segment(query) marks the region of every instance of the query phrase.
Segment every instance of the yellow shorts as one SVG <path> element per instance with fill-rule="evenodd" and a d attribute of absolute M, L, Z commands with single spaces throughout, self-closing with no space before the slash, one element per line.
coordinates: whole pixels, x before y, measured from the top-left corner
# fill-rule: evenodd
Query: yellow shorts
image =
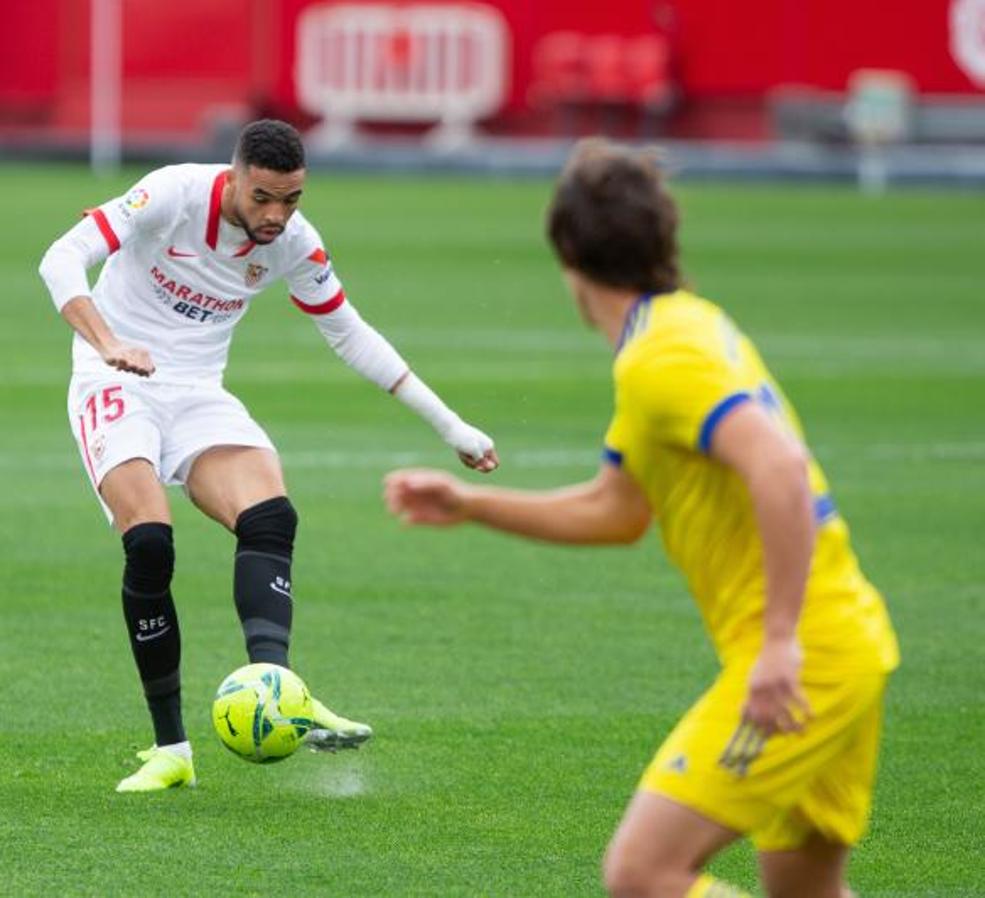
<path fill-rule="evenodd" d="M 741 721 L 740 711 L 746 697 L 749 666 L 738 665 L 724 670 L 712 686 L 675 727 L 646 770 L 638 787 L 663 795 L 727 827 L 750 836 L 760 851 L 796 849 L 815 831 L 829 840 L 851 846 L 863 836 L 868 819 L 876 768 L 886 673 L 848 675 L 840 682 L 803 682 L 813 716 L 801 733 L 778 734 L 765 740 Z"/>

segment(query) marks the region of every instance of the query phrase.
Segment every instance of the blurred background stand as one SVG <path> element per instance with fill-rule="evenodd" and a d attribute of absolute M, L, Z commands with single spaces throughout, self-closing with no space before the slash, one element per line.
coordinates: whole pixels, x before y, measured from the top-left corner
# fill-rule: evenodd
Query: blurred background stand
<path fill-rule="evenodd" d="M 533 50 L 533 71 L 528 97 L 532 107 L 545 111 L 553 133 L 569 137 L 598 133 L 641 139 L 654 137 L 660 132 L 662 123 L 673 107 L 675 92 L 670 70 L 670 46 L 666 38 L 658 33 L 626 37 L 610 33 L 595 35 L 570 31 L 555 31 L 543 37 Z"/>
<path fill-rule="evenodd" d="M 897 5 L 889 17 L 882 5 L 846 0 L 779 0 L 762 8 L 711 0 L 606 0 L 603 4 L 574 4 L 564 0 L 171 0 L 18 0 L 4 8 L 8 39 L 0 59 L 0 158 L 89 160 L 96 171 L 112 171 L 122 159 L 143 163 L 228 159 L 237 131 L 251 118 L 280 117 L 303 130 L 313 165 L 397 169 L 551 173 L 577 138 L 598 133 L 629 142 L 661 141 L 683 176 L 859 181 L 871 191 L 913 183 L 985 186 L 985 0 L 945 0 Z"/>

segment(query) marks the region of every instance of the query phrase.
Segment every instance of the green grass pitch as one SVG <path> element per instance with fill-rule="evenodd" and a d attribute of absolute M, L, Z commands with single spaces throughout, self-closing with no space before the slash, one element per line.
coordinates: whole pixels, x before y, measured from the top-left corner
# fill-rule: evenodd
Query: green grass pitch
<path fill-rule="evenodd" d="M 101 183 L 79 168 L 0 168 L 6 227 L 0 246 L 0 382 L 2 386 L 0 545 L 4 566 L 0 618 L 0 896 L 212 896 L 325 895 L 453 898 L 600 895 L 599 858 L 641 771 L 659 741 L 713 675 L 714 661 L 688 596 L 651 535 L 634 549 L 578 550 L 539 546 L 472 529 L 443 533 L 404 530 L 383 514 L 380 477 L 396 464 L 457 465 L 420 421 L 337 362 L 280 286 L 259 297 L 235 339 L 226 381 L 276 439 L 301 521 L 295 568 L 295 666 L 330 707 L 374 724 L 376 741 L 358 753 L 322 757 L 303 752 L 282 766 L 252 767 L 228 755 L 210 730 L 209 707 L 216 685 L 245 659 L 231 598 L 232 538 L 173 494 L 178 564 L 174 589 L 182 619 L 186 710 L 200 788 L 146 797 L 112 792 L 152 738 L 120 617 L 120 547 L 90 493 L 64 418 L 69 336 L 35 272 L 40 254 L 81 209 L 123 189 L 135 173 Z M 863 898 L 984 895 L 983 553 L 985 326 L 982 198 L 920 191 L 867 200 L 846 189 L 681 185 L 686 269 L 699 290 L 727 307 L 759 345 L 802 414 L 869 575 L 887 594 L 901 637 L 905 663 L 892 684 L 874 824 L 851 866 L 851 880 Z M 578 321 L 541 235 L 547 182 L 316 177 L 309 178 L 304 210 L 322 230 L 352 299 L 452 405 L 496 437 L 503 461 L 496 484 L 552 486 L 592 476 L 610 408 L 609 350 Z M 740 845 L 715 863 L 720 875 L 752 888 L 754 858 Z"/>

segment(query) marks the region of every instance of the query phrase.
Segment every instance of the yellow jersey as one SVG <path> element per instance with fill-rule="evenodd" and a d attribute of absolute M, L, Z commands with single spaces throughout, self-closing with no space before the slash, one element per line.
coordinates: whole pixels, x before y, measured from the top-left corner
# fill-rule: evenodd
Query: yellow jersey
<path fill-rule="evenodd" d="M 739 474 L 707 454 L 716 426 L 734 407 L 751 400 L 767 410 L 777 424 L 804 440 L 799 420 L 755 348 L 719 307 L 682 289 L 672 294 L 641 297 L 628 317 L 614 364 L 615 412 L 605 438 L 605 459 L 624 468 L 645 492 L 670 559 L 683 571 L 722 663 L 738 661 L 756 654 L 762 642 L 765 584 L 762 548 L 751 498 Z M 889 671 L 898 664 L 898 646 L 881 595 L 863 575 L 850 544 L 848 528 L 837 509 L 821 467 L 812 458 L 809 472 L 817 529 L 815 547 L 799 625 L 805 673 L 837 675 L 846 671 Z"/>

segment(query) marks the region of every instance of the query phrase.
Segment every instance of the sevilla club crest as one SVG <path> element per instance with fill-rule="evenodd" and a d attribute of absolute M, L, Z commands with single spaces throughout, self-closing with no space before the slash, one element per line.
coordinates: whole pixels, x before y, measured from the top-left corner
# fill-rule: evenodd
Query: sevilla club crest
<path fill-rule="evenodd" d="M 249 263 L 246 268 L 245 275 L 245 285 L 249 287 L 257 285 L 267 272 L 268 268 L 258 264 L 253 263 Z"/>

